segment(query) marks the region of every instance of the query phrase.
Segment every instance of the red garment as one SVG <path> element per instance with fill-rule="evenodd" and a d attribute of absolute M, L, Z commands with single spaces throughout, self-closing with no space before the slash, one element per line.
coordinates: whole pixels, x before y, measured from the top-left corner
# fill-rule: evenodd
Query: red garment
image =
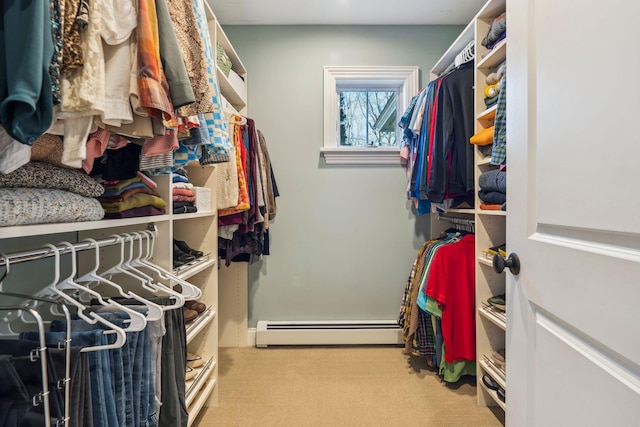
<path fill-rule="evenodd" d="M 425 288 L 426 295 L 435 299 L 442 308 L 442 329 L 445 351 L 445 360 L 449 363 L 462 360 L 475 360 L 475 270 L 474 266 L 475 250 L 475 237 L 472 233 L 461 238 L 459 242 L 447 244 L 439 249 L 434 255 Z"/>

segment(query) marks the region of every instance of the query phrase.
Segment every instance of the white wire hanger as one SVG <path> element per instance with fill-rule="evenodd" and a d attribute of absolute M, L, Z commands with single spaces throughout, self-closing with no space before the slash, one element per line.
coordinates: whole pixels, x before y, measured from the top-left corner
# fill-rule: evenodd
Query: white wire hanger
<path fill-rule="evenodd" d="M 141 303 L 147 308 L 147 312 L 146 321 L 154 321 L 159 320 L 164 317 L 163 307 L 131 291 L 126 291 L 118 284 L 98 274 L 97 271 L 100 265 L 100 251 L 99 246 L 96 240 L 87 237 L 86 241 L 92 244 L 95 248 L 95 262 L 94 267 L 91 271 L 76 279 L 76 282 L 88 282 L 88 286 L 103 284 L 111 287 L 117 290 L 120 296 L 128 299 L 132 299 Z"/>
<path fill-rule="evenodd" d="M 161 306 L 164 311 L 181 308 L 184 304 L 185 299 L 183 295 L 177 292 L 169 287 L 149 279 L 150 276 L 140 272 L 131 266 L 125 266 L 125 240 L 123 236 L 119 235 L 112 235 L 120 244 L 120 259 L 119 263 L 100 274 L 105 275 L 109 277 L 109 278 L 116 274 L 124 274 L 138 281 L 144 289 L 156 294 L 159 292 L 163 292 L 175 298 L 175 303 Z"/>
<path fill-rule="evenodd" d="M 95 297 L 98 302 L 103 306 L 114 311 L 120 311 L 126 313 L 129 317 L 128 326 L 122 329 L 126 332 L 138 332 L 144 330 L 147 324 L 147 318 L 141 313 L 118 303 L 109 298 L 106 302 L 103 298 L 101 294 L 84 286 L 74 282 L 73 278 L 75 277 L 77 271 L 76 264 L 75 247 L 69 242 L 64 241 L 59 243 L 60 244 L 66 246 L 70 249 L 72 257 L 72 271 L 69 277 L 63 280 L 56 285 L 56 288 L 62 291 L 66 289 L 77 291 L 82 291 Z"/>
<path fill-rule="evenodd" d="M 120 348 L 126 343 L 126 334 L 124 330 L 102 317 L 95 313 L 91 312 L 87 314 L 83 313 L 88 309 L 79 301 L 71 297 L 57 288 L 56 286 L 59 280 L 60 274 L 60 253 L 57 247 L 51 244 L 43 245 L 53 250 L 55 262 L 54 271 L 54 280 L 45 288 L 36 295 L 56 298 L 60 298 L 70 305 L 76 307 L 78 317 L 88 323 L 93 324 L 101 323 L 109 328 L 103 332 L 106 334 L 116 334 L 116 338 L 114 342 L 110 344 L 101 345 L 88 347 L 84 347 L 80 352 L 89 352 L 108 349 Z"/>
<path fill-rule="evenodd" d="M 475 55 L 474 51 L 475 49 L 475 40 L 471 40 L 462 50 L 461 52 L 456 55 L 454 62 L 455 66 L 457 67 L 474 59 Z"/>
<path fill-rule="evenodd" d="M 139 245 L 138 256 L 132 260 L 130 264 L 137 267 L 150 269 L 156 273 L 161 279 L 180 284 L 182 288 L 182 294 L 186 300 L 194 300 L 199 299 L 202 295 L 201 289 L 185 280 L 182 279 L 173 273 L 151 262 L 150 258 L 153 253 L 154 241 L 154 236 L 152 232 L 144 229 L 141 233 L 132 233 L 137 235 L 139 239 Z M 146 251 L 143 257 L 143 248 L 142 244 L 143 236 L 146 237 Z"/>

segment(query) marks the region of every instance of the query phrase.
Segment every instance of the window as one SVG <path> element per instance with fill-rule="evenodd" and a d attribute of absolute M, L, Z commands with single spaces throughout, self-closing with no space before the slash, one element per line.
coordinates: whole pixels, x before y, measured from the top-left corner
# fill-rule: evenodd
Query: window
<path fill-rule="evenodd" d="M 396 130 L 397 90 L 392 90 L 364 89 L 338 89 L 339 93 L 340 146 L 375 147 L 383 146 L 388 147 L 396 146 L 398 142 L 398 134 Z"/>
<path fill-rule="evenodd" d="M 397 125 L 399 115 L 403 113 L 411 98 L 418 90 L 418 67 L 330 67 L 324 68 L 325 75 L 324 100 L 324 145 L 321 150 L 327 163 L 350 164 L 400 164 L 399 150 L 402 139 L 400 131 Z"/>

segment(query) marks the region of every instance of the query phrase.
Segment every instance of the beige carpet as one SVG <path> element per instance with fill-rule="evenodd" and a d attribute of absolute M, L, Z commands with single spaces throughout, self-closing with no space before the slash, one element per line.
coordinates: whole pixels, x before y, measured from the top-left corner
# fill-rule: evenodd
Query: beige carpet
<path fill-rule="evenodd" d="M 397 347 L 374 346 L 370 347 L 277 347 L 259 349 L 254 347 L 220 349 L 219 366 L 219 406 L 203 410 L 194 425 L 201 427 L 253 427 L 343 426 L 420 427 L 487 427 L 504 425 L 504 413 L 499 409 L 477 407 L 475 378 L 464 379 L 454 385 L 446 385 L 420 358 L 408 357 Z"/>

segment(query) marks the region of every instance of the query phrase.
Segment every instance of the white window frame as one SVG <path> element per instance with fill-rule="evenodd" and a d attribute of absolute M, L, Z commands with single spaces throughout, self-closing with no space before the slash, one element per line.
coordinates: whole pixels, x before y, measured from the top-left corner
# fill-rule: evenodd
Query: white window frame
<path fill-rule="evenodd" d="M 399 155 L 400 145 L 396 147 L 341 147 L 339 139 L 339 104 L 338 87 L 353 86 L 373 87 L 380 86 L 394 86 L 399 87 L 399 94 L 397 100 L 397 109 L 398 119 L 409 105 L 411 98 L 419 91 L 419 68 L 415 66 L 324 66 L 324 144 L 320 151 L 324 157 L 327 164 L 403 164 Z"/>

